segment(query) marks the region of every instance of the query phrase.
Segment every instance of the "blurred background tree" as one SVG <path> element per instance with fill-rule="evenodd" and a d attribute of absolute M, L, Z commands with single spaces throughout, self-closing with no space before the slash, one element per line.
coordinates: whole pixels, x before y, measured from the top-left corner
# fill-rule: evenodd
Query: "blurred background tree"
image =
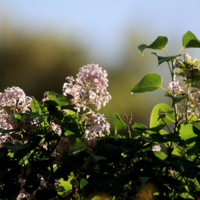
<path fill-rule="evenodd" d="M 5 26 L 7 27 L 2 27 L 0 34 L 0 68 L 1 72 L 0 87 L 1 93 L 6 87 L 18 86 L 24 90 L 27 95 L 33 96 L 40 101 L 43 97 L 43 92 L 51 90 L 62 94 L 62 86 L 67 76 L 76 76 L 79 68 L 87 64 L 94 63 L 88 54 L 87 47 L 82 44 L 77 43 L 75 38 L 71 40 L 52 33 L 33 34 L 24 30 L 19 31 L 11 27 Z M 152 71 L 156 72 L 159 68 L 156 68 L 156 59 L 148 53 L 143 58 L 137 48 L 138 41 L 144 42 L 144 39 L 139 32 L 135 33 L 129 33 L 125 41 L 126 45 L 121 62 L 114 66 L 112 66 L 104 62 L 103 58 L 99 58 L 99 65 L 108 72 L 109 85 L 108 89 L 113 99 L 104 107 L 99 111 L 105 114 L 112 127 L 112 117 L 114 113 L 119 113 L 122 119 L 124 119 L 124 113 L 128 114 L 133 113 L 133 122 L 136 121 L 142 122 L 148 125 L 151 110 L 153 106 L 161 101 L 155 98 L 159 92 L 154 92 L 155 96 L 147 93 L 145 94 L 131 94 L 131 88 L 147 73 Z M 161 75 L 167 72 L 162 70 Z"/>
<path fill-rule="evenodd" d="M 106 0 L 96 1 L 91 0 L 63 1 L 56 2 L 47 0 L 41 1 L 27 1 L 21 0 L 15 1 L 7 0 L 0 2 L 0 68 L 1 72 L 0 87 L 1 93 L 6 87 L 17 86 L 23 88 L 27 95 L 33 96 L 39 100 L 43 98 L 43 93 L 48 90 L 53 90 L 58 93 L 62 93 L 62 86 L 67 76 L 75 76 L 79 68 L 90 63 L 98 64 L 108 71 L 109 86 L 108 90 L 112 96 L 112 100 L 104 107 L 99 111 L 108 117 L 108 121 L 112 124 L 112 119 L 113 113 L 119 113 L 122 119 L 124 114 L 133 114 L 133 121 L 140 121 L 149 126 L 149 118 L 153 107 L 157 104 L 162 102 L 170 104 L 170 99 L 164 96 L 164 91 L 158 90 L 153 93 L 135 94 L 130 93 L 132 87 L 148 72 L 158 72 L 163 78 L 163 85 L 166 89 L 171 81 L 166 63 L 156 68 L 157 61 L 155 56 L 150 54 L 150 50 L 145 51 L 145 55 L 143 58 L 137 48 L 142 43 L 149 44 L 160 35 L 166 36 L 170 38 L 169 43 L 166 49 L 172 55 L 176 54 L 181 47 L 181 38 L 186 31 L 190 30 L 195 34 L 199 33 L 198 19 L 197 15 L 200 2 L 191 0 L 189 5 L 186 0 L 178 1 L 168 0 L 167 3 L 163 0 L 158 2 L 153 0 L 144 2 L 127 0 L 126 2 L 113 0 L 107 1 Z M 191 51 L 187 50 L 188 53 L 197 58 L 199 57 L 200 50 L 195 49 Z M 187 5 L 187 10 L 192 10 L 193 12 L 182 12 L 186 9 L 185 5 Z M 158 51 L 159 55 L 165 55 Z M 198 39 L 200 35 L 196 35 Z"/>

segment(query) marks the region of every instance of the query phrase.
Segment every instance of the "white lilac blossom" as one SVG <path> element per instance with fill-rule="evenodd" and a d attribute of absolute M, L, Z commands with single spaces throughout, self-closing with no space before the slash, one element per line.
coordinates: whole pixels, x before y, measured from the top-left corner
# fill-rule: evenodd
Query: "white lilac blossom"
<path fill-rule="evenodd" d="M 29 111 L 30 103 L 32 99 L 31 97 L 27 96 L 26 95 L 22 89 L 18 87 L 14 87 L 13 85 L 13 87 L 5 89 L 5 92 L 1 93 L 0 94 L 0 107 L 9 107 L 13 108 L 15 112 L 19 112 L 24 113 L 25 111 Z"/>
<path fill-rule="evenodd" d="M 71 103 L 75 105 L 75 107 L 79 112 L 82 107 L 83 110 L 87 109 L 92 110 L 89 108 L 89 104 L 93 104 L 96 106 L 96 110 L 100 109 L 102 105 L 105 106 L 107 102 L 108 103 L 111 98 L 110 94 L 106 91 L 108 86 L 107 72 L 97 65 L 93 64 L 89 64 L 84 66 L 79 69 L 79 73 L 77 74 L 77 78 L 75 79 L 72 77 L 68 77 L 65 79 L 69 82 L 63 84 L 63 95 L 67 96 L 68 95 L 72 95 Z"/>
<path fill-rule="evenodd" d="M 160 151 L 161 149 L 160 145 L 156 145 L 152 146 L 152 151 Z"/>

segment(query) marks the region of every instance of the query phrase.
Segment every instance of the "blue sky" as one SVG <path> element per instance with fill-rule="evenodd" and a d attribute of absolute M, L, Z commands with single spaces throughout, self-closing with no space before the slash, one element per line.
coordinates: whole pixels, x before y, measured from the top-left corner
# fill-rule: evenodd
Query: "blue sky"
<path fill-rule="evenodd" d="M 124 42 L 130 30 L 134 34 L 142 33 L 142 36 L 148 35 L 144 39 L 144 43 L 149 44 L 159 35 L 169 36 L 173 41 L 179 39 L 181 45 L 181 37 L 186 31 L 191 30 L 200 39 L 200 14 L 199 16 L 200 1 L 194 0 L 167 0 L 96 0 L 62 0 L 58 1 L 52 0 L 35 0 L 31 1 L 23 0 L 19 0 L 15 1 L 11 0 L 0 0 L 0 22 L 4 22 L 9 18 L 12 23 L 19 29 L 25 27 L 34 32 L 40 32 L 52 30 L 67 37 L 75 37 L 78 41 L 82 41 L 90 50 L 91 57 L 99 55 L 109 62 L 113 64 L 119 60 L 125 45 Z M 136 49 L 138 45 L 136 40 Z"/>

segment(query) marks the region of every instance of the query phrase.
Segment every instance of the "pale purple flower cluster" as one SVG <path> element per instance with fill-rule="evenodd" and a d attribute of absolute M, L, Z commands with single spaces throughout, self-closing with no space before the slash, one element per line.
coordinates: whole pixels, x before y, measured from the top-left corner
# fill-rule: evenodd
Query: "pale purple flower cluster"
<path fill-rule="evenodd" d="M 180 80 L 175 80 L 171 82 L 170 82 L 168 87 L 168 91 L 171 92 L 179 93 L 184 90 L 182 89 L 180 84 L 179 81 Z"/>
<path fill-rule="evenodd" d="M 12 111 L 13 109 L 14 114 L 17 113 L 25 113 L 25 112 L 30 110 L 30 103 L 32 99 L 31 97 L 26 96 L 24 92 L 21 88 L 17 87 L 13 87 L 5 89 L 5 92 L 1 93 L 0 94 L 0 106 L 1 110 L 0 117 L 0 129 L 6 130 L 10 130 L 18 128 L 19 124 L 17 120 L 11 115 L 8 114 L 4 108 L 7 107 L 11 108 Z M 11 137 L 10 133 L 14 133 L 12 132 L 4 134 L 0 131 L 0 148 L 3 147 L 3 143 L 11 139 L 12 143 L 16 142 L 15 141 L 15 139 Z M 22 124 L 25 125 L 25 121 L 26 123 L 28 121 L 24 119 L 25 115 L 23 118 L 22 116 Z M 24 126 L 24 128 L 28 127 L 26 126 Z M 31 126 L 32 128 L 32 123 Z"/>
<path fill-rule="evenodd" d="M 152 146 L 152 151 L 160 151 L 161 149 L 160 145 L 156 145 Z"/>
<path fill-rule="evenodd" d="M 102 105 L 104 106 L 108 103 L 111 98 L 111 96 L 107 90 L 108 85 L 107 72 L 97 65 L 93 64 L 89 64 L 84 66 L 80 68 L 76 80 L 72 77 L 68 77 L 65 79 L 69 82 L 63 84 L 63 95 L 67 96 L 68 95 L 72 95 L 71 103 L 75 105 L 75 110 L 76 108 L 79 113 L 82 108 L 84 110 L 89 109 L 89 111 L 83 115 L 85 122 L 85 128 L 86 132 L 84 144 L 85 144 L 85 147 L 94 147 L 98 136 L 105 132 L 109 132 L 110 126 L 103 114 L 97 113 L 96 115 L 88 105 L 92 104 L 96 106 L 96 110 L 100 109 Z"/>
<path fill-rule="evenodd" d="M 110 94 L 106 91 L 108 86 L 107 72 L 97 65 L 93 64 L 89 65 L 83 66 L 83 67 L 79 69 L 76 80 L 72 77 L 68 77 L 65 79 L 69 82 L 68 83 L 64 83 L 63 88 L 63 93 L 66 97 L 69 94 L 73 96 L 71 103 L 75 105 L 76 106 L 75 108 L 79 111 L 81 107 L 84 110 L 88 108 L 89 110 L 89 104 L 93 104 L 96 106 L 96 110 L 100 110 L 102 103 L 104 107 L 107 104 L 111 98 Z"/>
<path fill-rule="evenodd" d="M 91 136 L 95 136 L 98 132 L 99 134 L 100 135 L 105 132 L 109 132 L 110 128 L 110 124 L 106 121 L 106 119 L 103 114 L 98 113 L 96 114 L 93 113 L 88 119 L 87 117 L 86 129 L 86 133 L 90 135 Z"/>
<path fill-rule="evenodd" d="M 200 118 L 200 81 L 197 81 L 195 84 L 195 81 L 191 80 L 195 77 L 196 81 L 200 76 L 199 66 L 199 62 L 197 59 L 193 59 L 186 53 L 183 54 L 184 59 L 182 60 L 178 58 L 176 59 L 174 67 L 179 68 L 179 73 L 176 73 L 177 76 L 183 77 L 183 81 L 187 84 L 187 91 L 184 93 L 189 95 L 188 96 L 187 101 L 185 98 L 182 102 L 182 106 L 185 106 L 187 110 L 186 110 L 185 114 L 187 114 L 187 117 L 196 115 L 197 118 Z"/>
<path fill-rule="evenodd" d="M 14 129 L 18 127 L 18 123 L 16 119 L 15 119 L 7 113 L 6 112 L 5 110 L 3 113 L 0 113 L 0 129 L 6 130 L 10 130 Z M 2 134 L 1 130 L 0 132 L 0 148 L 4 147 L 3 146 L 3 143 L 7 141 L 9 138 L 14 144 L 15 140 L 15 139 L 11 137 L 10 133 Z"/>
<path fill-rule="evenodd" d="M 22 89 L 18 87 L 13 87 L 9 88 L 9 86 L 5 91 L 4 93 L 0 93 L 0 107 L 9 107 L 13 108 L 16 112 L 20 112 L 23 113 L 28 110 L 29 112 L 30 103 L 32 99 L 31 97 L 27 96 L 26 95 Z"/>
<path fill-rule="evenodd" d="M 96 145 L 97 138 L 103 134 L 101 133 L 105 133 L 110 131 L 110 125 L 106 120 L 106 119 L 103 114 L 98 113 L 96 114 L 93 113 L 90 117 L 86 119 L 86 123 L 85 127 L 86 133 L 84 142 L 84 146 L 90 150 Z"/>

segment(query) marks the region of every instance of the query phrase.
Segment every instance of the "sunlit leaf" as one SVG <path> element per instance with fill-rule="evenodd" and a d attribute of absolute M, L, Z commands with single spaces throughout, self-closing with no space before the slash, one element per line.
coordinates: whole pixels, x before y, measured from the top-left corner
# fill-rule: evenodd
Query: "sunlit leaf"
<path fill-rule="evenodd" d="M 120 114 L 115 113 L 113 116 L 113 120 L 115 132 L 116 133 L 121 130 L 126 128 L 126 125 L 122 120 L 119 115 Z"/>
<path fill-rule="evenodd" d="M 142 93 L 147 92 L 154 91 L 161 87 L 162 83 L 162 78 L 159 74 L 155 73 L 149 73 L 145 75 L 136 86 L 133 87 L 131 91 L 133 93 Z"/>
<path fill-rule="evenodd" d="M 147 128 L 144 124 L 137 122 L 136 121 L 132 127 L 133 130 L 137 132 L 143 133 Z"/>
<path fill-rule="evenodd" d="M 200 48 L 200 42 L 194 34 L 190 31 L 186 32 L 183 36 L 182 40 L 182 44 L 183 48 Z"/>
<path fill-rule="evenodd" d="M 160 104 L 156 105 L 153 109 L 151 113 L 150 122 L 150 128 L 155 127 L 161 124 L 169 124 L 175 121 L 175 117 L 172 112 L 171 114 L 172 109 L 166 104 Z M 158 121 L 159 116 L 159 112 L 160 110 L 163 114 L 164 112 L 164 118 L 162 119 L 166 122 L 164 123 L 161 118 Z"/>
<path fill-rule="evenodd" d="M 69 105 L 69 100 L 63 95 L 58 94 L 53 91 L 49 91 L 47 92 L 46 93 L 46 94 L 50 101 L 51 100 L 56 101 L 59 106 L 64 106 Z"/>
<path fill-rule="evenodd" d="M 168 157 L 167 156 L 164 152 L 159 151 L 155 151 L 153 152 L 155 156 L 156 156 L 162 160 L 164 160 Z"/>

